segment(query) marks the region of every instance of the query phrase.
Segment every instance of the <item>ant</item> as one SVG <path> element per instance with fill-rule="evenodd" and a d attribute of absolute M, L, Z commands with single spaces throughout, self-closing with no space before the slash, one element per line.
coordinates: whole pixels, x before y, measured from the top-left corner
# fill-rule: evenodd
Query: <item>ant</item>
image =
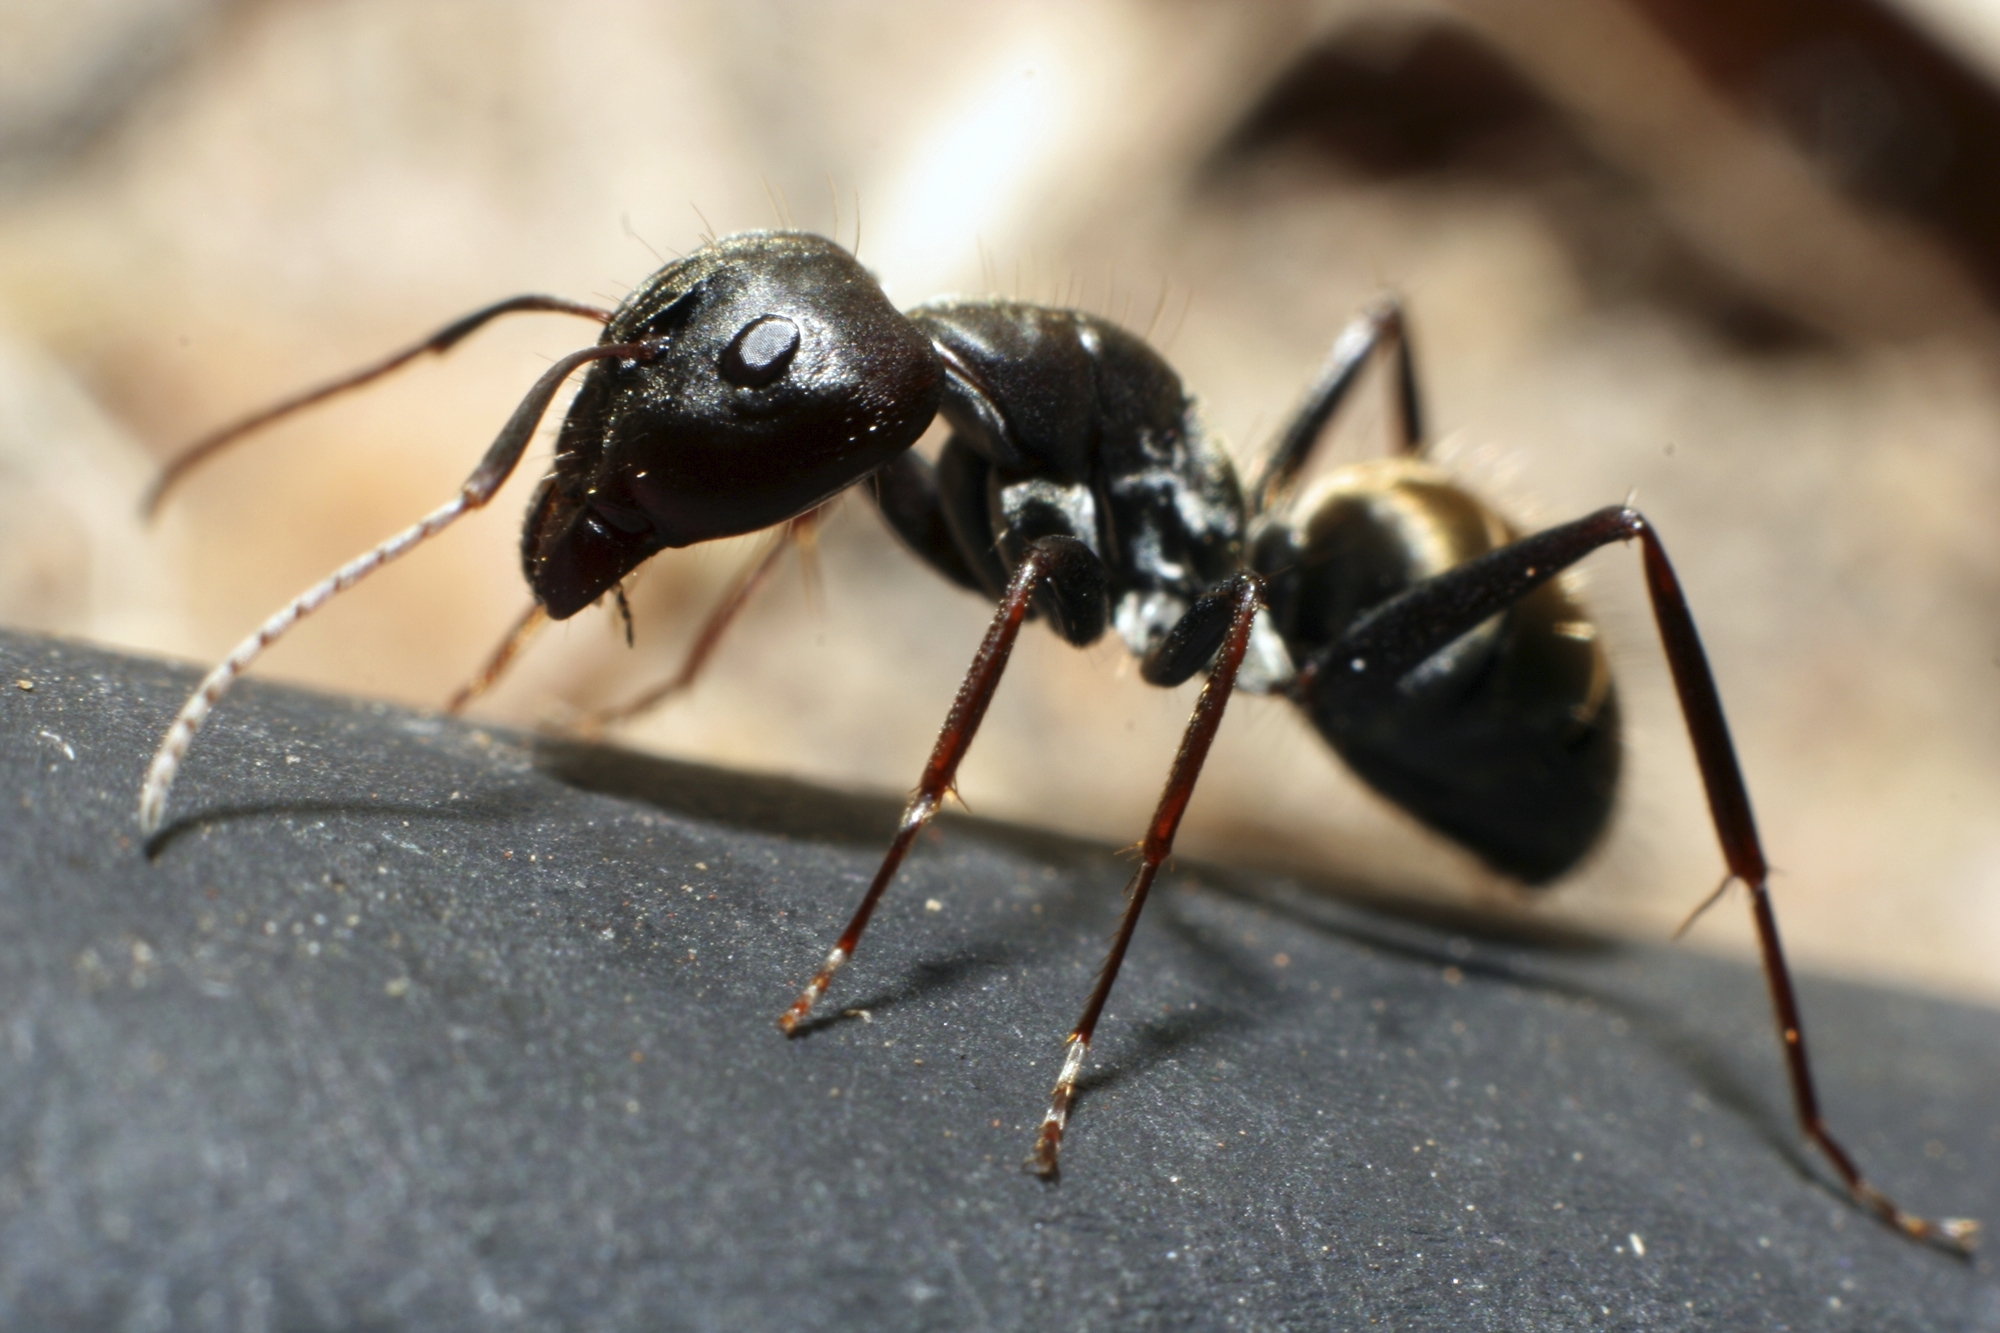
<path fill-rule="evenodd" d="M 1026 1168 L 1053 1178 L 1078 1076 L 1156 875 L 1165 859 L 1234 689 L 1289 697 L 1352 768 L 1387 798 L 1511 878 L 1539 887 L 1574 867 L 1605 828 L 1620 766 L 1618 698 L 1591 620 L 1558 576 L 1599 547 L 1634 540 L 1728 873 L 1697 914 L 1739 882 L 1748 892 L 1799 1123 L 1864 1209 L 1907 1236 L 1964 1251 L 1978 1224 L 1912 1216 L 1867 1182 L 1823 1121 L 1767 885 L 1767 867 L 1723 713 L 1689 608 L 1653 524 L 1626 504 L 1524 536 L 1427 460 L 1411 341 L 1399 305 L 1384 301 L 1346 328 L 1247 487 L 1164 359 L 1140 337 L 1090 313 L 998 300 L 940 299 L 901 314 L 853 255 L 821 236 L 785 231 L 730 235 L 665 266 L 614 311 L 538 295 L 490 304 L 376 364 L 260 412 L 199 441 L 161 474 L 148 509 L 193 465 L 251 430 L 454 344 L 504 314 L 552 311 L 602 322 L 601 341 L 555 361 L 532 387 L 451 502 L 342 567 L 273 615 L 206 677 L 168 728 L 143 782 L 139 819 L 149 837 L 160 829 L 169 789 L 197 728 L 250 661 L 307 613 L 488 502 L 511 473 L 564 380 L 588 366 L 527 514 L 521 560 L 536 603 L 460 701 L 494 678 L 537 622 L 566 619 L 609 594 L 653 553 L 781 525 L 794 538 L 836 494 L 863 483 L 892 532 L 943 577 L 998 604 L 880 867 L 843 932 L 777 1025 L 796 1036 L 854 949 L 913 841 L 942 806 L 1027 620 L 1037 617 L 1078 647 L 1113 631 L 1158 687 L 1207 674 L 1143 843 L 1119 928 L 1076 1025 Z M 1369 363 L 1392 362 L 1394 451 L 1301 482 L 1329 423 Z M 768 555 L 711 617 L 677 682 L 685 683 L 771 561 Z M 951 431 L 935 464 L 911 448 L 940 413 Z"/>

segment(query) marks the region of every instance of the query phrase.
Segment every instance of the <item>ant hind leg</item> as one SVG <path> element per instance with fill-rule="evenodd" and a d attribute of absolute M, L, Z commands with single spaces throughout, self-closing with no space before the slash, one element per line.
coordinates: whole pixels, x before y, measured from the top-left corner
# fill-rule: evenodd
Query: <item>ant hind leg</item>
<path fill-rule="evenodd" d="M 1271 450 L 1248 493 L 1256 513 L 1273 508 L 1307 466 L 1323 442 L 1332 419 L 1344 405 L 1363 370 L 1378 353 L 1386 352 L 1393 357 L 1394 393 L 1391 429 L 1393 454 L 1400 457 L 1421 457 L 1426 450 L 1422 404 L 1406 317 L 1399 301 L 1389 296 L 1350 323 L 1335 340 L 1327 356 Z"/>
<path fill-rule="evenodd" d="M 1977 1223 L 1967 1219 L 1928 1220 L 1904 1211 L 1867 1181 L 1825 1124 L 1810 1067 L 1799 1006 L 1781 945 L 1768 887 L 1768 868 L 1719 698 L 1687 601 L 1656 532 L 1640 512 L 1615 506 L 1518 540 L 1424 581 L 1361 616 L 1340 638 L 1302 664 L 1294 689 L 1295 699 L 1312 705 L 1323 725 L 1341 726 L 1393 696 L 1400 681 L 1438 650 L 1593 551 L 1614 541 L 1640 541 L 1649 597 L 1730 877 L 1746 886 L 1800 1129 L 1832 1165 L 1856 1201 L 1883 1222 L 1913 1237 L 1963 1254 L 1977 1236 Z"/>

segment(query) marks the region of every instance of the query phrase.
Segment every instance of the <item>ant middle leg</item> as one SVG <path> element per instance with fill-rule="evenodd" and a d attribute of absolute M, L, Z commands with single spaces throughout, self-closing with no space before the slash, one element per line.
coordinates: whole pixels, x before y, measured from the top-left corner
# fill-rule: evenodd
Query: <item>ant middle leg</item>
<path fill-rule="evenodd" d="M 1057 1174 L 1059 1151 L 1079 1075 L 1097 1023 L 1108 1000 L 1157 872 L 1171 852 L 1176 833 L 1235 685 L 1262 596 L 1262 582 L 1255 574 L 1243 573 L 1223 589 L 1199 599 L 1169 634 L 1166 643 L 1183 646 L 1148 657 L 1146 680 L 1165 685 L 1189 678 L 1214 653 L 1214 662 L 1192 714 L 1141 848 L 1141 862 L 1125 892 L 1125 909 L 1112 945 L 1081 1015 L 1068 1036 L 1066 1055 L 1025 1169 L 1048 1178 Z"/>
<path fill-rule="evenodd" d="M 1323 729 L 1355 726 L 1394 697 L 1403 679 L 1438 651 L 1598 548 L 1615 541 L 1639 540 L 1651 604 L 1729 875 L 1746 886 L 1800 1131 L 1829 1161 L 1855 1200 L 1883 1222 L 1911 1236 L 1963 1253 L 1977 1235 L 1977 1223 L 1967 1219 L 1928 1220 L 1903 1210 L 1867 1181 L 1825 1123 L 1811 1070 L 1796 993 L 1782 949 L 1768 887 L 1768 867 L 1714 680 L 1683 592 L 1654 527 L 1634 509 L 1614 506 L 1508 544 L 1413 586 L 1358 618 L 1339 638 L 1300 665 L 1293 696 L 1310 707 Z"/>
<path fill-rule="evenodd" d="M 966 674 L 890 846 L 869 888 L 820 968 L 776 1022 L 786 1035 L 795 1035 L 837 972 L 851 957 L 873 913 L 915 839 L 941 807 L 995 693 L 1036 592 L 1045 591 L 1055 600 L 1064 634 L 1074 642 L 1089 643 L 1101 634 L 1108 620 L 1107 578 L 1103 563 L 1081 540 L 1054 534 L 1029 543 L 1008 584 L 992 622 Z"/>

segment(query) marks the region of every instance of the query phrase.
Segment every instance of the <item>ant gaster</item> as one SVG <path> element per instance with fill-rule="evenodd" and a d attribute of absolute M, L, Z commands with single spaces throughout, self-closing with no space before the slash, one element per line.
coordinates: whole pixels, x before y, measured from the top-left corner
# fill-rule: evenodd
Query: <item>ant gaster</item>
<path fill-rule="evenodd" d="M 452 502 L 334 573 L 274 615 L 206 678 L 170 726 L 144 782 L 139 818 L 149 836 L 160 828 L 168 789 L 195 731 L 237 674 L 303 614 L 488 501 L 512 471 L 563 380 L 589 366 L 561 429 L 552 470 L 531 499 L 521 553 L 538 618 L 566 619 L 602 597 L 655 552 L 790 523 L 792 532 L 838 492 L 864 482 L 892 531 L 944 578 L 999 602 L 883 862 L 844 931 L 778 1025 L 793 1035 L 848 959 L 915 837 L 939 809 L 994 693 L 1024 620 L 1037 616 L 1076 646 L 1114 630 L 1155 686 L 1208 674 L 1150 825 L 1114 942 L 1076 1026 L 1027 1166 L 1053 1176 L 1077 1077 L 1155 876 L 1166 857 L 1233 689 L 1290 697 L 1348 764 L 1383 795 L 1500 871 L 1532 886 L 1558 878 L 1589 850 L 1607 821 L 1619 767 L 1618 700 L 1590 620 L 1557 576 L 1598 547 L 1637 539 L 1655 615 L 1729 874 L 1747 888 L 1800 1124 L 1864 1208 L 1909 1236 L 1963 1248 L 1977 1224 L 1909 1215 L 1868 1183 L 1823 1122 L 1766 883 L 1768 871 L 1718 697 L 1686 603 L 1653 525 L 1622 505 L 1524 537 L 1425 459 L 1418 390 L 1400 309 L 1385 302 L 1345 330 L 1247 490 L 1168 364 L 1140 337 L 1089 313 L 995 300 L 940 300 L 900 314 L 853 256 L 821 236 L 781 231 L 725 237 L 663 268 L 614 312 L 539 296 L 490 305 L 380 363 L 244 420 L 196 444 L 161 477 L 150 504 L 191 465 L 254 427 L 452 345 L 496 316 L 523 311 L 570 313 L 605 323 L 599 344 L 560 359 L 541 376 Z M 1395 453 L 1298 484 L 1328 424 L 1365 366 L 1380 355 L 1393 362 Z M 941 412 L 951 432 L 935 465 L 910 448 Z M 489 680 L 525 632 L 519 627 L 486 675 Z M 702 652 L 734 609 L 711 619 Z"/>

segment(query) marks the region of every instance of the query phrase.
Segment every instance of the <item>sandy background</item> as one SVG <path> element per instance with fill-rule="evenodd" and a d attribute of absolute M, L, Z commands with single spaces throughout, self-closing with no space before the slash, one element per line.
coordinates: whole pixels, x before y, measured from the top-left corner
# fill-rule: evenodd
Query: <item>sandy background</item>
<path fill-rule="evenodd" d="M 855 240 L 896 301 L 988 291 L 1083 305 L 1152 329 L 1242 458 L 1256 455 L 1345 318 L 1386 289 L 1410 302 L 1440 455 L 1522 523 L 1551 522 L 1636 493 L 1679 565 L 1716 668 L 1770 851 L 1786 938 L 1806 965 L 2000 999 L 2000 388 L 1989 284 L 1937 184 L 1993 146 L 1863 32 L 1744 49 L 1735 34 L 1664 27 L 1652 0 L 1299 5 L 1061 4 L 217 3 L 105 0 L 86 6 L 0 6 L 0 621 L 211 660 L 297 589 L 447 497 L 542 366 L 595 335 L 558 317 L 525 318 L 369 394 L 260 437 L 196 476 L 149 531 L 134 504 L 156 460 L 216 422 L 373 356 L 491 298 L 531 290 L 610 302 L 704 233 L 795 223 Z M 623 733 L 633 745 L 855 787 L 898 791 L 912 781 L 990 610 L 908 560 L 862 503 L 848 503 L 823 535 L 812 581 L 790 566 L 730 640 L 698 695 Z M 975 811 L 1127 841 L 1143 827 L 1192 696 L 1144 688 L 1110 641 L 1081 655 L 1038 633 L 1026 641 L 961 779 Z M 1511 904 L 1508 889 L 1363 790 L 1285 704 L 1250 700 L 1232 712 L 1183 834 L 1184 851 L 1361 879 L 1382 891 Z M 475 666 L 526 599 L 513 554 L 519 513 L 542 453 L 488 511 L 311 621 L 259 666 L 264 675 L 435 707 Z M 1601 852 L 1535 910 L 1657 936 L 1712 887 L 1721 869 L 1630 551 L 1606 551 L 1586 567 L 1629 714 L 1628 784 Z M 634 585 L 637 652 L 595 611 L 553 630 L 478 714 L 528 726 L 604 703 L 670 671 L 700 614 L 756 546 L 746 540 L 659 557 Z M 1884 14 L 1980 89 L 1997 43 L 1972 13 L 1933 3 Z M 1743 913 L 1723 910 L 1697 928 L 1691 948 L 1748 949 Z M 1344 430 L 1348 457 L 1380 448 L 1381 414 L 1372 392 Z"/>

